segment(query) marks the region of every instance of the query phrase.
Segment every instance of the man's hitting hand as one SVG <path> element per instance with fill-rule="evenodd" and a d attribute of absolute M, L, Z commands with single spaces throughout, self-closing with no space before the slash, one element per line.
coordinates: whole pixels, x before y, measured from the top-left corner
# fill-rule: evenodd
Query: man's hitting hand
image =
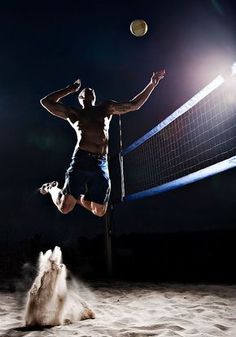
<path fill-rule="evenodd" d="M 155 87 L 159 82 L 160 80 L 164 78 L 165 73 L 165 69 L 162 69 L 157 72 L 153 72 L 153 74 L 151 78 L 151 82 Z"/>
<path fill-rule="evenodd" d="M 78 79 L 74 82 L 74 84 L 76 87 L 76 91 L 78 91 L 80 89 L 81 85 L 81 81 L 82 80 Z"/>
<path fill-rule="evenodd" d="M 74 85 L 76 85 L 76 91 L 78 91 L 81 86 L 81 82 L 79 78 L 77 78 L 79 79 L 74 82 Z"/>
<path fill-rule="evenodd" d="M 77 79 L 74 83 L 69 85 L 68 88 L 72 89 L 75 93 L 76 92 L 80 89 L 81 85 L 81 80 L 79 79 Z"/>

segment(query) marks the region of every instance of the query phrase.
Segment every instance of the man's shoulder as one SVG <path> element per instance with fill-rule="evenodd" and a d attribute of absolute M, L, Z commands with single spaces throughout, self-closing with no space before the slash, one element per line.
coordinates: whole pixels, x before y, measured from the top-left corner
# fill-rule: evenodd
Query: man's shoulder
<path fill-rule="evenodd" d="M 82 109 L 78 107 L 70 106 L 68 107 L 71 112 L 72 113 L 79 114 L 80 113 Z"/>
<path fill-rule="evenodd" d="M 110 99 L 109 99 L 102 102 L 106 105 L 111 105 L 115 103 L 117 103 L 117 101 Z"/>
<path fill-rule="evenodd" d="M 68 108 L 68 117 L 69 121 L 73 123 L 78 120 L 81 114 L 81 109 L 76 107 L 70 106 Z"/>
<path fill-rule="evenodd" d="M 115 105 L 117 102 L 117 101 L 110 99 L 106 100 L 101 103 L 101 110 L 103 110 L 104 111 L 106 115 L 108 115 L 112 114 L 112 110 L 113 110 Z"/>
<path fill-rule="evenodd" d="M 112 101 L 110 100 L 105 100 L 101 102 L 94 107 L 99 113 L 107 115 L 108 114 L 109 114 L 110 107 L 112 103 Z"/>

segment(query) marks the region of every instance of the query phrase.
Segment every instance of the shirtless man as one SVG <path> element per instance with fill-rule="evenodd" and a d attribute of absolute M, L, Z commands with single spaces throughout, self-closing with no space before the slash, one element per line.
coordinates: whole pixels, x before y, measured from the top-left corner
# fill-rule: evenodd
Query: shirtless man
<path fill-rule="evenodd" d="M 138 110 L 146 101 L 161 79 L 165 76 L 165 69 L 153 73 L 149 82 L 142 92 L 129 101 L 124 103 L 113 101 L 107 101 L 95 106 L 96 98 L 95 91 L 90 88 L 86 88 L 79 92 L 78 99 L 83 108 L 74 108 L 68 107 L 60 102 L 62 98 L 68 95 L 79 91 L 82 82 L 79 79 L 72 84 L 63 89 L 59 90 L 48 95 L 40 100 L 41 105 L 54 115 L 68 121 L 77 133 L 77 143 L 74 150 L 71 163 L 65 175 L 65 181 L 64 186 L 61 190 L 56 181 L 43 184 L 39 190 L 41 194 L 50 194 L 53 202 L 61 213 L 66 214 L 72 211 L 77 203 L 97 216 L 102 216 L 106 213 L 110 191 L 110 182 L 107 159 L 108 147 L 108 139 L 109 125 L 113 115 L 120 115 L 132 111 Z"/>

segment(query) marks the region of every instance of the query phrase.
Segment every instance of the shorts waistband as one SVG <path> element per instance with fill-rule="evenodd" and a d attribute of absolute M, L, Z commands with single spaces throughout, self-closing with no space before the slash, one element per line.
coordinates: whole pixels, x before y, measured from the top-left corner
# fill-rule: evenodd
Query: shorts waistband
<path fill-rule="evenodd" d="M 80 153 L 86 154 L 88 156 L 96 159 L 100 159 L 107 160 L 107 156 L 108 158 L 107 154 L 98 154 L 87 151 L 82 149 L 78 149 L 78 150 L 75 155 L 76 156 L 72 156 L 75 157 Z"/>

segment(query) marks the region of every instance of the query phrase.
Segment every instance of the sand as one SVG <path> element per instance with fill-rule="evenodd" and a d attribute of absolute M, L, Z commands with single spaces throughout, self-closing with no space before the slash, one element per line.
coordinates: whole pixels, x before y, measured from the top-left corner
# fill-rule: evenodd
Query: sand
<path fill-rule="evenodd" d="M 236 336 L 236 285 L 208 285 L 164 284 L 111 282 L 86 285 L 78 281 L 80 294 L 89 304 L 96 314 L 96 318 L 77 322 L 70 325 L 48 328 L 34 329 L 24 328 L 23 318 L 26 293 L 18 291 L 14 293 L 0 292 L 0 336 L 19 337 L 23 336 L 34 337 L 48 336 L 109 337 L 136 337 L 149 336 L 172 337 L 201 337 Z"/>

